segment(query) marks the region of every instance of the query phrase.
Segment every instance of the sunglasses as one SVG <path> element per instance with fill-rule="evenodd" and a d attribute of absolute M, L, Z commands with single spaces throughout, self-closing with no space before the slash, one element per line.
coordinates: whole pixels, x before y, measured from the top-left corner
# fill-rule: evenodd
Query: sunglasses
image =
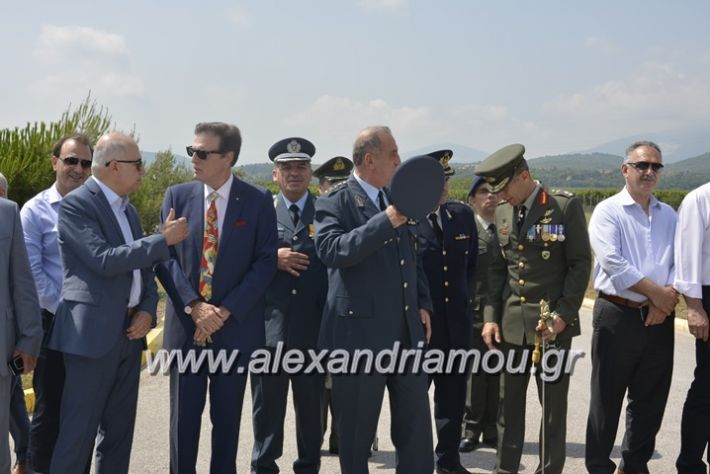
<path fill-rule="evenodd" d="M 109 166 L 111 161 L 114 161 L 118 163 L 128 163 L 133 164 L 136 168 L 136 169 L 140 171 L 143 167 L 143 162 L 142 158 L 137 160 L 112 160 L 106 163 L 106 166 Z"/>
<path fill-rule="evenodd" d="M 654 172 L 658 172 L 665 166 L 660 163 L 655 163 L 644 161 L 639 161 L 637 162 L 630 162 L 624 163 L 634 168 L 639 171 L 648 171 L 650 167 Z"/>
<path fill-rule="evenodd" d="M 206 160 L 209 154 L 223 154 L 225 153 L 218 150 L 207 151 L 209 150 L 201 150 L 195 149 L 191 146 L 187 146 L 186 149 L 188 156 L 191 157 L 195 155 L 202 160 Z"/>
<path fill-rule="evenodd" d="M 80 159 L 76 157 L 72 156 L 62 158 L 58 156 L 58 159 L 68 166 L 75 166 L 80 163 L 82 169 L 87 169 L 91 168 L 92 162 L 91 160 Z"/>

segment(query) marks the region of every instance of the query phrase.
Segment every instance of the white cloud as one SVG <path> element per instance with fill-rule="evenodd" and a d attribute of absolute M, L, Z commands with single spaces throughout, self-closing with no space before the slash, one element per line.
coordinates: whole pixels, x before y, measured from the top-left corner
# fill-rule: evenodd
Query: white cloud
<path fill-rule="evenodd" d="M 368 9 L 381 10 L 388 9 L 392 10 L 400 8 L 405 6 L 408 4 L 408 0 L 359 0 L 355 3 L 359 6 Z"/>
<path fill-rule="evenodd" d="M 243 28 L 247 28 L 251 26 L 253 21 L 252 15 L 247 8 L 243 5 L 238 5 L 227 9 L 226 13 L 226 17 L 228 21 L 238 27 Z"/>
<path fill-rule="evenodd" d="M 123 36 L 89 27 L 46 25 L 41 30 L 34 53 L 40 66 L 44 69 L 41 79 L 34 80 L 30 86 L 34 93 L 45 96 L 85 94 L 91 89 L 97 96 L 108 97 L 141 98 L 144 94 L 143 80 L 135 72 L 132 63 L 132 55 Z"/>

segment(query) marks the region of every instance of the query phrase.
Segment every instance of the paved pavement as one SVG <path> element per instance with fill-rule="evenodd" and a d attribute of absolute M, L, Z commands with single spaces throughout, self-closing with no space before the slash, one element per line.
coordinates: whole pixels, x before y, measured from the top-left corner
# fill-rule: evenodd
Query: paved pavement
<path fill-rule="evenodd" d="M 142 377 L 135 439 L 131 462 L 131 473 L 168 473 L 168 378 L 161 376 L 152 376 L 144 372 Z M 658 437 L 656 451 L 649 466 L 651 472 L 667 473 L 674 472 L 674 464 L 679 448 L 680 416 L 686 392 L 691 380 L 694 366 L 694 341 L 686 331 L 680 330 L 676 332 L 675 366 L 672 386 L 663 426 Z M 569 400 L 567 459 L 565 472 L 584 473 L 584 440 L 589 401 L 591 316 L 590 308 L 582 308 L 583 335 L 575 339 L 573 349 L 585 351 L 586 355 L 579 360 L 571 381 Z M 526 440 L 520 473 L 533 473 L 536 466 L 538 449 L 537 434 L 539 425 L 540 411 L 533 382 L 529 387 Z M 378 427 L 379 449 L 370 460 L 371 473 L 395 473 L 395 460 L 394 450 L 389 434 L 389 411 L 386 399 Z M 238 471 L 242 473 L 248 472 L 252 444 L 251 413 L 251 401 L 247 390 L 241 426 L 242 437 L 239 444 Z M 495 462 L 495 450 L 485 448 L 462 456 L 463 464 L 474 473 L 490 472 Z M 289 407 L 285 422 L 286 434 L 284 453 L 280 463 L 282 472 L 290 472 L 296 453 L 293 409 Z M 203 428 L 198 467 L 198 473 L 207 473 L 209 462 L 209 415 L 203 416 Z M 337 457 L 324 453 L 321 472 L 328 474 L 339 472 Z M 618 463 L 620 445 L 624 430 L 621 424 L 612 458 Z"/>

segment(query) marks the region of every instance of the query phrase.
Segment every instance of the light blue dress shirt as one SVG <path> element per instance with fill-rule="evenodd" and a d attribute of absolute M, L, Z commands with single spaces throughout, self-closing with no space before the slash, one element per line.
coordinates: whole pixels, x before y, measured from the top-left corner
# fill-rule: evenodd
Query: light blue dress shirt
<path fill-rule="evenodd" d="M 368 183 L 358 176 L 356 172 L 352 174 L 374 204 L 377 209 L 380 209 L 379 204 L 378 197 L 379 193 L 382 189 L 374 186 Z M 383 192 L 383 196 L 385 203 L 385 205 L 389 205 L 389 201 L 387 197 L 387 194 Z"/>
<path fill-rule="evenodd" d="M 58 306 L 63 278 L 63 268 L 57 238 L 57 214 L 62 197 L 57 190 L 56 183 L 49 188 L 41 192 L 26 202 L 23 206 L 20 213 L 24 234 L 24 238 L 31 268 L 38 294 L 40 306 L 51 313 L 55 313 Z"/>
<path fill-rule="evenodd" d="M 308 198 L 308 192 L 305 192 L 301 198 L 296 202 L 292 202 L 289 200 L 282 194 L 281 195 L 283 199 L 285 205 L 288 210 L 292 204 L 296 204 L 299 209 L 300 214 L 302 215 L 305 207 L 306 202 Z"/>
<path fill-rule="evenodd" d="M 648 216 L 624 187 L 620 192 L 598 204 L 595 208 L 589 223 L 590 243 L 595 255 L 594 276 L 594 290 L 638 302 L 643 302 L 647 299 L 644 295 L 627 289 L 646 277 L 660 286 L 674 284 L 674 239 L 677 217 L 674 209 L 651 196 Z"/>

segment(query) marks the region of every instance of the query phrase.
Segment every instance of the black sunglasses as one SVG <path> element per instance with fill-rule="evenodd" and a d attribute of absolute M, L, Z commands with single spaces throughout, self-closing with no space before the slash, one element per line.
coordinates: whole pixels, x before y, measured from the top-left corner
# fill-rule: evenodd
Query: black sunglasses
<path fill-rule="evenodd" d="M 188 156 L 191 157 L 195 155 L 202 160 L 206 160 L 209 154 L 215 153 L 216 154 L 223 154 L 225 153 L 218 150 L 207 151 L 209 150 L 201 150 L 195 149 L 191 146 L 187 146 L 186 149 Z"/>
<path fill-rule="evenodd" d="M 120 163 L 128 163 L 133 164 L 136 168 L 137 170 L 141 170 L 143 166 L 143 162 L 142 158 L 137 160 L 111 160 L 106 163 L 107 168 L 109 166 L 111 161 L 114 161 Z"/>
<path fill-rule="evenodd" d="M 58 159 L 68 166 L 75 166 L 80 163 L 83 169 L 87 169 L 91 168 L 92 162 L 91 160 L 80 159 L 76 157 L 72 156 L 62 158 L 58 156 Z"/>
<path fill-rule="evenodd" d="M 627 162 L 626 164 L 634 168 L 639 171 L 646 171 L 650 168 L 655 172 L 659 171 L 665 166 L 660 163 L 655 163 L 644 161 L 639 161 L 637 162 Z"/>

